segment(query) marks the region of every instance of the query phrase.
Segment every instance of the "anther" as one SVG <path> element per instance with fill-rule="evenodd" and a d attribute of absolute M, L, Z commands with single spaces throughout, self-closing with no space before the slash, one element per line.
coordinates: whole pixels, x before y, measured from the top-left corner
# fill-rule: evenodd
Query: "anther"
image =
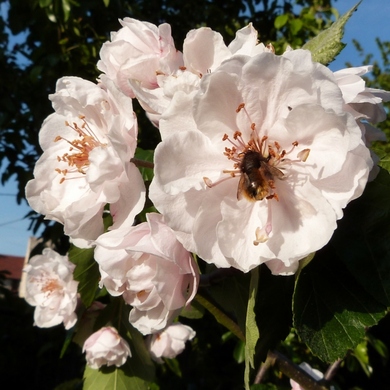
<path fill-rule="evenodd" d="M 212 181 L 207 177 L 203 177 L 203 179 L 207 187 L 211 188 L 213 185 Z"/>
<path fill-rule="evenodd" d="M 241 110 L 242 109 L 245 107 L 245 103 L 241 103 L 241 105 L 240 103 L 236 110 L 236 111 L 238 114 Z"/>
<path fill-rule="evenodd" d="M 238 137 L 241 137 L 242 133 L 239 131 L 235 131 L 234 135 L 233 136 L 233 137 L 236 141 Z"/>
<path fill-rule="evenodd" d="M 297 156 L 302 162 L 306 162 L 307 159 L 310 153 L 310 149 L 304 149 L 298 153 Z"/>

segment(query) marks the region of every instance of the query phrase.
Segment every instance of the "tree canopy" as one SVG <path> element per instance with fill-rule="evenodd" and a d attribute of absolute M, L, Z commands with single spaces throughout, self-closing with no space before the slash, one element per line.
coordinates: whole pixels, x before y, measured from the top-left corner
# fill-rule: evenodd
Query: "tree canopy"
<path fill-rule="evenodd" d="M 384 314 L 389 306 L 390 279 L 387 263 L 389 201 L 388 197 L 390 160 L 388 143 L 376 142 L 373 147 L 380 159 L 379 165 L 383 168 L 358 201 L 347 208 L 330 243 L 315 254 L 306 258 L 308 265 L 293 276 L 277 278 L 265 267 L 259 267 L 258 272 L 242 273 L 229 270 L 224 274 L 209 272 L 212 268 L 204 264 L 199 267 L 206 277 L 192 305 L 192 311 L 182 313 L 184 323 L 191 323 L 197 334 L 195 342 L 176 359 L 165 359 L 165 364 L 153 366 L 140 335 L 126 320 L 130 309 L 115 297 L 96 322 L 101 325 L 113 318 L 122 325 L 132 344 L 135 366 L 127 363 L 119 370 L 109 367 L 97 371 L 87 368 L 73 332 L 56 327 L 47 332 L 43 329 L 31 329 L 33 309 L 5 292 L 4 306 L 8 319 L 1 324 L 0 331 L 13 341 L 1 348 L 0 362 L 9 360 L 1 371 L 4 378 L 13 378 L 19 386 L 41 389 L 80 389 L 83 382 L 87 389 L 126 389 L 129 383 L 142 389 L 150 378 L 156 378 L 149 388 L 158 390 L 189 387 L 207 389 L 241 389 L 249 355 L 255 356 L 254 367 L 260 367 L 252 390 L 289 388 L 288 371 L 289 359 L 280 358 L 280 352 L 290 357 L 294 364 L 304 360 L 327 374 L 327 381 L 335 377 L 339 386 L 376 386 L 389 380 L 381 367 L 389 367 L 387 347 L 390 343 L 385 330 L 390 318 Z M 170 23 L 178 51 L 188 31 L 205 25 L 221 33 L 226 43 L 232 42 L 237 30 L 252 22 L 262 42 L 273 45 L 277 54 L 283 53 L 289 45 L 294 49 L 304 47 L 312 52 L 314 60 L 327 65 L 342 48 L 343 27 L 351 13 L 341 18 L 332 0 L 204 0 L 192 1 L 170 0 L 111 0 L 87 1 L 61 0 L 10 0 L 1 2 L 0 79 L 0 178 L 3 185 L 12 177 L 18 182 L 17 202 L 24 202 L 26 183 L 33 178 L 33 169 L 42 152 L 38 137 L 43 121 L 54 111 L 47 95 L 54 93 L 57 80 L 64 76 L 77 76 L 94 83 L 99 75 L 97 64 L 101 47 L 120 26 L 119 19 L 129 17 L 155 24 Z M 100 275 L 91 249 L 80 249 L 70 244 L 60 224 L 46 221 L 32 210 L 29 216 L 33 233 L 45 225 L 43 236 L 61 254 L 69 253 L 76 266 L 75 276 L 82 286 L 80 296 L 87 309 L 97 297 L 107 304 L 108 296 L 97 292 Z M 134 98 L 139 127 L 137 158 L 150 161 L 160 136 Z M 390 90 L 389 73 L 390 43 L 377 40 L 383 61 L 374 63 L 373 73 L 366 82 L 371 87 Z M 356 42 L 357 49 L 365 57 L 364 64 L 369 64 L 373 58 Z M 148 184 L 153 174 L 144 167 L 140 172 Z M 390 136 L 390 124 L 388 119 L 378 126 Z M 15 379 L 19 369 L 26 374 Z M 146 220 L 142 212 L 137 222 Z"/>

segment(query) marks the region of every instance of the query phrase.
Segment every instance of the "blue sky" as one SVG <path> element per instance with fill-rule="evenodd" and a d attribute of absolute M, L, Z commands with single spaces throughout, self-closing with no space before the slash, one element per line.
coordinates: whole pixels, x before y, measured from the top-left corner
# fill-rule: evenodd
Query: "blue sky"
<path fill-rule="evenodd" d="M 390 13 L 390 0 L 363 0 L 357 12 L 355 12 L 347 24 L 343 41 L 347 46 L 334 62 L 330 63 L 330 67 L 333 71 L 344 68 L 347 61 L 352 63 L 355 67 L 361 65 L 362 60 L 358 55 L 352 44 L 352 39 L 357 39 L 361 44 L 367 53 L 373 53 L 378 57 L 378 51 L 375 44 L 375 38 L 378 37 L 384 40 L 390 41 L 390 29 L 388 20 Z M 0 188 L 0 199 L 1 203 L 0 214 L 0 254 L 24 256 L 27 248 L 27 242 L 31 233 L 27 230 L 30 221 L 22 219 L 30 210 L 25 202 L 21 205 L 17 205 L 15 200 L 16 186 L 14 182 L 10 182 L 5 186 Z M 334 2 L 334 5 L 342 15 L 359 1 L 355 0 L 339 0 Z"/>

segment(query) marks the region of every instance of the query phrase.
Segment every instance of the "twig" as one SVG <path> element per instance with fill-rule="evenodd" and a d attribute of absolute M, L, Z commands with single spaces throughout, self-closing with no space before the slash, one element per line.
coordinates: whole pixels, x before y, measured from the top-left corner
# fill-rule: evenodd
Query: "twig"
<path fill-rule="evenodd" d="M 224 326 L 240 339 L 241 341 L 245 342 L 245 336 L 242 332 L 239 326 L 229 317 L 218 308 L 210 301 L 205 297 L 198 293 L 195 297 L 195 300 L 200 304 L 213 315 L 218 322 Z"/>
<path fill-rule="evenodd" d="M 334 363 L 330 365 L 324 375 L 324 379 L 329 380 L 331 380 L 334 376 L 339 368 L 342 361 L 342 359 L 339 359 L 334 362 Z"/>
<path fill-rule="evenodd" d="M 130 162 L 134 163 L 137 167 L 149 168 L 153 169 L 154 167 L 154 163 L 152 162 L 147 161 L 138 159 L 136 158 L 131 158 Z"/>
<path fill-rule="evenodd" d="M 272 365 L 276 364 L 279 370 L 287 376 L 292 379 L 296 382 L 300 384 L 305 390 L 328 390 L 329 387 L 324 379 L 317 381 L 301 368 L 295 364 L 285 356 L 277 351 L 270 351 L 267 356 L 267 360 L 261 368 L 256 376 L 255 383 L 260 383 L 266 372 Z"/>
<path fill-rule="evenodd" d="M 260 384 L 264 377 L 267 371 L 274 365 L 276 360 L 275 358 L 270 356 L 271 355 L 267 355 L 266 361 L 262 363 L 256 375 L 254 382 L 254 384 Z"/>

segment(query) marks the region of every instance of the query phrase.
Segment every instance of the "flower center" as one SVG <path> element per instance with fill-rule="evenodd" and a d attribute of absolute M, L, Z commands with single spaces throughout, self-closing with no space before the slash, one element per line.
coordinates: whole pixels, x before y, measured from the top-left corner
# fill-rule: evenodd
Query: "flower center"
<path fill-rule="evenodd" d="M 54 277 L 46 272 L 41 272 L 39 276 L 35 276 L 31 278 L 31 283 L 32 283 L 36 284 L 41 292 L 44 293 L 46 298 L 48 298 L 51 294 L 55 293 L 60 294 L 63 292 L 63 288 L 60 283 L 58 279 L 59 278 Z"/>
<path fill-rule="evenodd" d="M 58 281 L 59 280 L 52 278 L 54 279 L 48 279 L 44 284 L 42 287 L 42 292 L 46 292 L 50 295 L 53 292 L 61 290 L 62 287 L 60 285 Z"/>
<path fill-rule="evenodd" d="M 245 142 L 240 131 L 235 131 L 231 139 L 226 133 L 221 140 L 230 142 L 230 147 L 225 147 L 223 154 L 233 162 L 233 169 L 224 170 L 223 173 L 227 175 L 215 182 L 206 177 L 203 178 L 206 185 L 211 188 L 224 181 L 235 177 L 240 176 L 237 192 L 237 200 L 244 198 L 251 202 L 274 199 L 279 202 L 279 196 L 276 191 L 276 181 L 287 178 L 289 169 L 293 163 L 298 163 L 305 162 L 309 155 L 311 149 L 304 149 L 297 153 L 297 157 L 292 159 L 289 157 L 294 150 L 299 145 L 298 141 L 293 141 L 289 150 L 284 149 L 277 140 L 271 142 L 265 134 L 261 139 L 256 130 L 256 124 L 251 121 L 251 133 L 249 141 Z M 255 233 L 254 245 L 267 241 L 272 229 L 272 221 L 271 204 L 267 201 L 268 211 L 267 222 L 262 228 L 258 227 Z M 246 111 L 244 102 L 238 106 L 236 113 L 244 110 L 249 119 L 249 115 Z"/>
<path fill-rule="evenodd" d="M 84 175 L 90 163 L 89 158 L 89 153 L 95 148 L 99 146 L 104 147 L 108 145 L 101 142 L 94 133 L 88 124 L 84 116 L 79 117 L 82 121 L 82 125 L 80 126 L 76 123 L 71 124 L 66 121 L 65 125 L 69 127 L 77 133 L 78 137 L 71 141 L 66 139 L 61 136 L 57 136 L 53 142 L 57 142 L 63 140 L 70 144 L 69 151 L 65 153 L 61 156 L 57 156 L 57 160 L 60 162 L 64 162 L 68 164 L 69 168 L 63 169 L 55 168 L 56 171 L 63 176 L 60 181 L 61 184 L 66 180 L 66 176 L 70 173 L 80 173 Z"/>
<path fill-rule="evenodd" d="M 251 139 L 245 145 L 240 132 L 236 132 L 233 136 L 234 141 L 230 141 L 228 136 L 225 134 L 224 139 L 229 141 L 233 144 L 233 148 L 226 147 L 224 153 L 229 159 L 234 161 L 234 170 L 224 172 L 235 175 L 240 173 L 240 179 L 237 192 L 237 198 L 240 199 L 244 196 L 248 201 L 254 201 L 274 198 L 278 201 L 278 196 L 275 190 L 275 179 L 283 179 L 284 173 L 278 167 L 283 168 L 284 157 L 287 153 L 276 141 L 272 144 L 268 143 L 268 137 L 264 136 L 260 141 L 256 138 L 255 126 L 253 124 Z M 295 142 L 293 148 L 299 143 Z"/>

